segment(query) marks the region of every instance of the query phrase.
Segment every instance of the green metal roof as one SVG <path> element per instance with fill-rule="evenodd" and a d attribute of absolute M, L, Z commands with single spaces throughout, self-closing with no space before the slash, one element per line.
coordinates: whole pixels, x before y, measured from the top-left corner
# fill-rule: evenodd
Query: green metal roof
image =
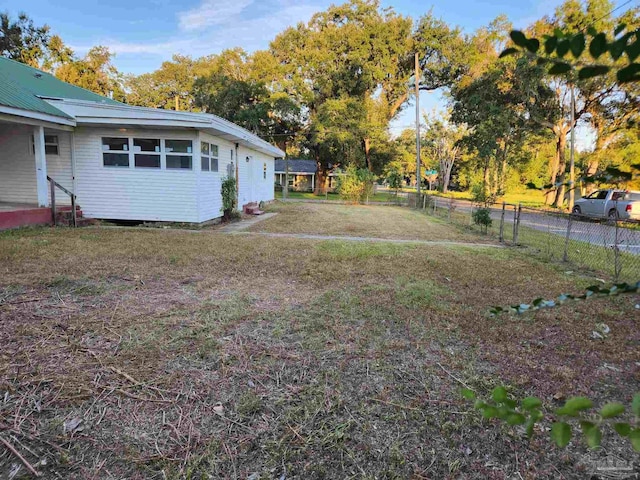
<path fill-rule="evenodd" d="M 79 87 L 63 82 L 52 75 L 16 61 L 0 57 L 0 105 L 3 105 L 24 110 L 52 115 L 68 119 L 73 118 L 38 97 L 73 99 L 97 102 L 105 104 L 121 105 L 121 103 Z"/>

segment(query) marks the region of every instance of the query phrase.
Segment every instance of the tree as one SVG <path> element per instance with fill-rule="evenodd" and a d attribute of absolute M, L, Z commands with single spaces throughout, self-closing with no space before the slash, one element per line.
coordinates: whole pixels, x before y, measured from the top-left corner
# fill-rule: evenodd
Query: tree
<path fill-rule="evenodd" d="M 483 186 L 486 196 L 491 191 L 498 195 L 504 194 L 509 160 L 514 158 L 513 153 L 521 147 L 525 139 L 541 129 L 539 118 L 549 119 L 549 104 L 552 100 L 552 93 L 543 81 L 543 73 L 542 69 L 523 60 L 515 61 L 506 61 L 501 58 L 476 79 L 456 85 L 452 90 L 452 122 L 468 126 L 468 130 L 459 143 L 476 154 L 476 166 L 482 170 Z"/>
<path fill-rule="evenodd" d="M 203 57 L 195 60 L 188 56 L 175 54 L 170 61 L 165 61 L 157 71 L 136 76 L 129 76 L 124 83 L 127 91 L 127 103 L 135 105 L 157 108 L 184 110 L 193 110 L 198 108 L 194 96 L 194 84 L 197 78 L 207 75 L 216 65 L 216 57 Z M 238 57 L 245 54 L 239 49 L 235 53 Z"/>
<path fill-rule="evenodd" d="M 527 33 L 534 36 L 530 38 L 519 30 L 511 33 L 512 42 L 527 51 L 530 59 L 535 59 L 538 65 L 552 65 L 548 70 L 550 84 L 556 94 L 555 122 L 540 122 L 552 131 L 556 139 L 556 153 L 550 164 L 550 183 L 555 187 L 547 192 L 547 202 L 560 207 L 564 201 L 566 164 L 565 158 L 566 134 L 581 121 L 591 121 L 596 133 L 596 154 L 590 170 L 596 172 L 599 153 L 611 138 L 608 133 L 617 131 L 622 123 L 618 119 L 607 126 L 607 119 L 616 108 L 621 108 L 614 115 L 626 122 L 625 116 L 638 110 L 633 101 L 612 102 L 612 99 L 627 95 L 618 88 L 621 83 L 631 81 L 640 71 L 640 65 L 633 63 L 638 54 L 638 31 L 624 33 L 625 25 L 615 33 L 621 35 L 610 42 L 602 31 L 611 31 L 616 20 L 609 17 L 613 5 L 607 0 L 591 0 L 584 6 L 575 0 L 569 0 L 557 8 L 554 18 L 545 18 L 534 25 Z M 588 46 L 586 33 L 590 36 L 589 51 L 596 59 L 606 52 L 611 54 L 612 63 L 595 65 L 573 65 L 564 57 L 570 52 L 577 61 Z M 576 89 L 578 107 L 572 124 L 569 114 L 570 106 L 567 100 L 569 89 Z M 618 20 L 627 19 L 637 23 L 637 14 L 626 12 Z M 608 80 L 593 81 L 592 78 L 605 75 L 616 70 L 616 77 L 610 76 Z M 630 65 L 623 66 L 622 54 L 626 51 Z M 542 43 L 536 36 L 544 37 L 544 53 L 538 54 Z M 518 48 L 512 47 L 504 51 L 502 55 L 514 53 Z M 629 43 L 635 35 L 637 41 Z"/>
<path fill-rule="evenodd" d="M 124 91 L 122 87 L 122 80 L 120 74 L 111 62 L 113 55 L 107 47 L 98 46 L 91 49 L 83 59 L 74 59 L 58 67 L 55 71 L 55 75 L 62 80 L 92 91 L 101 95 L 120 100 L 124 100 Z"/>
<path fill-rule="evenodd" d="M 73 57 L 73 52 L 70 48 L 66 47 L 59 36 L 50 34 L 50 28 L 46 25 L 37 28 L 31 19 L 24 13 L 19 13 L 17 20 L 12 20 L 7 13 L 0 13 L 0 55 L 29 65 L 33 67 L 51 71 L 56 66 L 70 61 Z"/>
<path fill-rule="evenodd" d="M 37 68 L 42 60 L 46 57 L 50 38 L 49 27 L 45 25 L 41 27 L 36 27 L 31 19 L 24 13 L 19 14 L 17 20 L 11 20 L 8 13 L 2 13 L 0 16 L 0 54 L 4 57 L 24 63 Z"/>
<path fill-rule="evenodd" d="M 430 118 L 425 115 L 425 122 L 427 125 L 427 130 L 425 134 L 425 141 L 426 153 L 430 155 L 437 164 L 439 168 L 440 188 L 443 193 L 448 193 L 452 170 L 455 163 L 461 157 L 461 148 L 460 141 L 463 137 L 465 133 L 465 127 L 449 123 L 449 118 Z"/>

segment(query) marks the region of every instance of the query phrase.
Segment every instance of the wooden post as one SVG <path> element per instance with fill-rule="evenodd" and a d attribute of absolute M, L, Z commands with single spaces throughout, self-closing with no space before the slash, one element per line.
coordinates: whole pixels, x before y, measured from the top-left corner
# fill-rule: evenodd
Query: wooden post
<path fill-rule="evenodd" d="M 521 213 L 522 207 L 520 202 L 517 209 L 516 223 L 515 228 L 514 242 L 514 246 L 518 244 L 518 239 L 520 220 Z"/>
<path fill-rule="evenodd" d="M 75 194 L 71 194 L 72 218 L 72 225 L 75 229 L 77 226 L 77 220 L 76 203 L 76 199 Z"/>
<path fill-rule="evenodd" d="M 499 240 L 502 244 L 504 241 L 504 224 L 505 214 L 506 204 L 504 201 L 502 204 L 501 220 L 500 223 L 499 238 Z"/>
<path fill-rule="evenodd" d="M 571 227 L 572 226 L 573 214 L 570 214 L 567 226 L 567 229 L 565 237 L 565 241 L 563 257 L 563 261 L 566 262 L 568 261 L 568 249 L 570 237 Z"/>
<path fill-rule="evenodd" d="M 49 205 L 47 187 L 47 170 L 45 149 L 44 136 L 44 128 L 41 126 L 35 126 L 32 131 L 36 173 L 37 200 L 40 207 L 45 207 Z"/>
<path fill-rule="evenodd" d="M 56 218 L 56 214 L 55 193 L 55 185 L 53 180 L 49 180 L 50 184 L 50 194 L 51 200 L 50 200 L 52 216 L 52 222 L 55 227 L 57 223 Z"/>

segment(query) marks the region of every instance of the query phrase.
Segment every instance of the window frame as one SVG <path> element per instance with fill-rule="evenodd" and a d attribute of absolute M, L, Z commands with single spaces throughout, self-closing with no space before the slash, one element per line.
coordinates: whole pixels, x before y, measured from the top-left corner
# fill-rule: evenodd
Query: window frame
<path fill-rule="evenodd" d="M 131 137 L 106 136 L 101 138 L 101 142 L 102 164 L 104 168 L 132 168 L 131 155 L 131 149 L 132 141 Z M 127 165 L 106 165 L 104 154 L 110 154 L 127 155 Z M 109 144 L 105 145 L 105 139 L 115 139 L 126 140 L 127 150 L 112 150 Z M 109 148 L 105 150 L 105 147 L 109 147 Z"/>
<path fill-rule="evenodd" d="M 165 166 L 165 170 L 180 171 L 193 171 L 194 169 L 193 158 L 194 154 L 193 139 L 187 139 L 165 138 L 162 143 L 164 148 Z M 191 152 L 176 152 L 172 150 L 171 151 L 167 150 L 167 142 L 174 142 L 172 141 L 181 142 L 189 142 L 192 146 L 186 148 L 191 148 Z M 169 167 L 169 157 L 189 157 L 189 168 L 175 167 Z"/>
<path fill-rule="evenodd" d="M 219 173 L 219 146 L 215 144 L 209 142 L 201 141 L 201 171 L 206 172 L 215 173 Z M 216 152 L 214 156 L 214 151 Z M 202 167 L 206 166 L 206 168 Z"/>
<path fill-rule="evenodd" d="M 58 156 L 60 155 L 59 150 L 59 136 L 57 135 L 44 135 L 45 145 L 45 155 L 49 155 Z M 55 153 L 53 152 L 48 152 L 47 149 L 49 147 L 55 147 Z M 55 139 L 55 141 L 47 141 L 47 138 L 51 139 Z"/>
<path fill-rule="evenodd" d="M 131 137 L 131 141 L 133 157 L 133 168 L 138 169 L 153 169 L 162 170 L 162 138 L 135 137 Z M 153 156 L 158 158 L 157 166 L 147 166 L 137 165 L 137 159 L 138 155 L 143 156 Z M 142 147 L 136 145 L 136 140 L 143 141 L 152 141 L 157 142 L 157 150 L 142 150 Z M 140 148 L 140 151 L 135 149 Z"/>

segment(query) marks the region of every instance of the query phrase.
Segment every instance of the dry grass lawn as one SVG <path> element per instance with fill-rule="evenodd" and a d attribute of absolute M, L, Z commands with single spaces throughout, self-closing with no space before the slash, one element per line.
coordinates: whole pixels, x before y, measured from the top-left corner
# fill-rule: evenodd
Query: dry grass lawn
<path fill-rule="evenodd" d="M 497 384 L 506 384 L 513 393 L 539 395 L 552 407 L 556 398 L 577 393 L 627 402 L 639 386 L 640 332 L 637 326 L 637 296 L 601 298 L 517 317 L 490 318 L 488 308 L 580 290 L 594 281 L 574 276 L 506 249 L 345 242 L 227 236 L 220 233 L 86 228 L 24 230 L 0 234 L 0 433 L 45 478 L 94 479 L 180 479 L 185 478 L 278 479 L 585 478 L 586 458 L 614 453 L 629 461 L 637 457 L 609 431 L 602 439 L 608 450 L 590 454 L 578 440 L 565 451 L 555 451 L 542 431 L 529 443 L 517 427 L 499 426 L 483 420 L 459 394 L 461 380 L 485 395 Z M 405 235 L 428 239 L 430 231 L 442 239 L 458 235 L 443 225 L 413 222 L 411 211 L 340 207 L 339 221 L 331 221 L 324 209 L 310 209 L 303 221 L 289 214 L 288 206 L 264 228 L 285 229 L 282 220 L 290 219 L 294 231 L 350 224 L 357 235 L 404 236 L 394 221 L 413 229 Z M 20 460 L 0 444 L 0 478 L 31 478 Z M 590 339 L 597 321 L 607 322 L 612 332 L 604 342 Z"/>
<path fill-rule="evenodd" d="M 476 242 L 485 241 L 470 233 L 466 233 L 453 229 L 438 219 L 426 218 L 424 214 L 406 207 L 363 205 L 352 205 L 309 203 L 283 203 L 279 202 L 267 207 L 268 211 L 278 212 L 277 216 L 253 226 L 249 231 L 276 233 L 291 233 L 337 235 L 370 237 L 396 239 L 447 241 L 448 240 Z"/>

